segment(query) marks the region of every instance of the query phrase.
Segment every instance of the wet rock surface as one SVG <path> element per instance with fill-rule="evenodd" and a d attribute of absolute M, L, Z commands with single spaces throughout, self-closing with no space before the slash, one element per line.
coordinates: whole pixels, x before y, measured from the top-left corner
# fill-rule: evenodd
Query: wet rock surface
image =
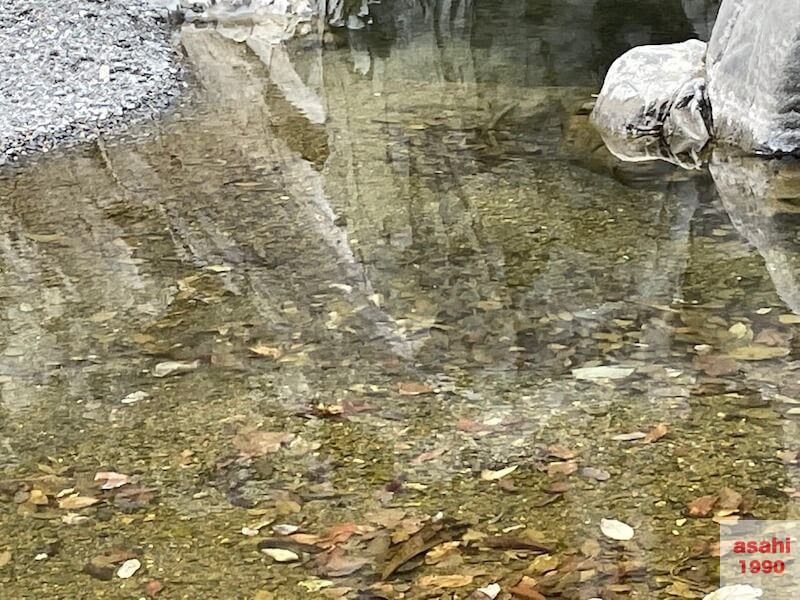
<path fill-rule="evenodd" d="M 694 167 L 699 161 L 699 154 L 710 139 L 711 112 L 706 95 L 705 68 L 706 44 L 695 39 L 682 43 L 634 48 L 615 61 L 608 73 L 592 114 L 592 120 L 600 130 L 609 149 L 619 158 L 631 161 L 661 159 Z"/>
<path fill-rule="evenodd" d="M 714 110 L 715 134 L 720 141 L 737 145 L 748 151 L 772 154 L 778 152 L 796 152 L 800 147 L 800 54 L 800 38 L 797 33 L 800 20 L 800 4 L 792 0 L 777 0 L 766 3 L 755 0 L 724 0 L 709 45 L 707 63 L 710 99 Z"/>
<path fill-rule="evenodd" d="M 180 69 L 177 53 L 170 40 L 170 30 L 165 11 L 154 8 L 147 3 L 79 0 L 52 2 L 45 0 L 7 0 L 0 4 L 0 98 L 0 164 L 34 153 L 49 151 L 57 145 L 91 140 L 105 132 L 116 131 L 132 123 L 152 116 L 170 104 L 180 90 Z"/>

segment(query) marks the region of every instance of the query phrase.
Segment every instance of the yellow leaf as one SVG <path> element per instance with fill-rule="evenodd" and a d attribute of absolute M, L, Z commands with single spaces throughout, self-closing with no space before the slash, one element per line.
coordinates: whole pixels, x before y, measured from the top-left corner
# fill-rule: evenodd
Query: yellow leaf
<path fill-rule="evenodd" d="M 419 584 L 424 587 L 445 588 L 458 588 L 466 586 L 472 583 L 474 577 L 470 575 L 430 575 L 422 577 L 419 581 Z"/>
<path fill-rule="evenodd" d="M 783 347 L 777 347 L 753 344 L 755 345 L 746 346 L 732 350 L 727 354 L 731 357 L 739 360 L 752 361 L 766 360 L 784 357 L 790 353 L 790 349 Z"/>
<path fill-rule="evenodd" d="M 260 356 L 268 357 L 273 359 L 277 359 L 281 357 L 282 353 L 280 349 L 276 347 L 272 347 L 261 344 L 254 346 L 249 348 L 250 351 Z"/>
<path fill-rule="evenodd" d="M 70 510 L 75 510 L 85 508 L 93 505 L 99 502 L 99 499 L 77 495 L 75 496 L 71 496 L 59 499 L 58 502 L 60 508 Z"/>
<path fill-rule="evenodd" d="M 514 465 L 497 471 L 486 470 L 482 471 L 481 476 L 482 479 L 488 481 L 494 481 L 499 480 L 508 475 L 514 472 L 518 467 L 518 465 Z"/>

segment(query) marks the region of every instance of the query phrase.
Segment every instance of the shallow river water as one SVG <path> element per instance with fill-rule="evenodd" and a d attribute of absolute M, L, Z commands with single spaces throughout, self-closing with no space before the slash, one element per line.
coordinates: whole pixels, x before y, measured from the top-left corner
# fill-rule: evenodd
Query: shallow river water
<path fill-rule="evenodd" d="M 0 171 L 0 582 L 3 598 L 293 599 L 298 598 L 463 598 L 497 582 L 501 598 L 700 598 L 717 587 L 719 518 L 797 518 L 800 397 L 800 237 L 797 233 L 800 171 L 792 162 L 762 162 L 715 150 L 702 171 L 615 161 L 588 124 L 588 110 L 610 60 L 631 45 L 705 35 L 711 23 L 674 2 L 531 2 L 398 4 L 377 14 L 372 30 L 272 47 L 253 32 L 186 27 L 181 36 L 193 90 L 171 114 L 128 135 Z M 600 530 L 601 519 L 621 520 L 636 531 L 631 541 L 612 540 Z"/>

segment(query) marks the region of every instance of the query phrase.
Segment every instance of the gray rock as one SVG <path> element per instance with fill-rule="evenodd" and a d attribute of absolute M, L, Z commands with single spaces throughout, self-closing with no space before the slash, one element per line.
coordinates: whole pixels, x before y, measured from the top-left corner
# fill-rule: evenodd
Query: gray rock
<path fill-rule="evenodd" d="M 678 44 L 637 47 L 625 53 L 610 68 L 592 114 L 592 121 L 600 131 L 610 151 L 623 160 L 632 161 L 662 159 L 686 166 L 693 166 L 699 163 L 698 155 L 709 141 L 709 114 L 705 92 L 704 62 L 706 44 L 696 39 Z"/>
<path fill-rule="evenodd" d="M 800 31 L 800 3 L 796 0 L 724 0 L 708 48 L 707 68 L 708 74 L 708 94 L 713 108 L 715 137 L 721 141 L 738 145 L 748 151 L 771 153 L 797 151 L 800 147 Z"/>

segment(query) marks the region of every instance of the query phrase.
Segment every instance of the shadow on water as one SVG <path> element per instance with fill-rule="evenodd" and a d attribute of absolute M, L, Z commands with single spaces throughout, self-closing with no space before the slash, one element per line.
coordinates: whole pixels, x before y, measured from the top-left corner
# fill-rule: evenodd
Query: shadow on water
<path fill-rule="evenodd" d="M 671 40 L 708 27 L 695 3 L 660 2 L 655 10 L 588 2 L 505 2 L 500 9 L 455 2 L 399 5 L 373 16 L 382 29 L 351 33 L 351 42 L 324 51 L 311 41 L 271 46 L 259 26 L 241 30 L 185 27 L 181 39 L 196 81 L 197 94 L 173 115 L 139 135 L 52 157 L 0 173 L 3 333 L 0 337 L 0 552 L 11 551 L 0 580 L 12 597 L 137 597 L 146 578 L 164 583 L 163 598 L 280 598 L 330 597 L 460 598 L 491 582 L 522 591 L 534 586 L 548 598 L 699 597 L 716 586 L 714 511 L 765 518 L 796 518 L 798 297 L 796 166 L 718 155 L 708 173 L 618 163 L 588 126 L 588 106 L 608 60 L 626 44 Z M 87 561 L 118 547 L 145 565 L 133 579 L 109 582 L 81 571 Z M 419 542 L 418 532 L 437 547 L 423 559 L 413 553 L 397 572 L 385 572 L 385 555 Z M 630 541 L 610 541 L 598 528 L 602 518 L 623 520 L 637 532 Z M 708 494 L 726 499 L 697 518 L 686 506 Z M 103 470 L 126 474 L 131 483 L 100 490 Z M 293 552 L 283 565 L 258 548 Z M 533 540 L 552 549 L 537 560 Z"/>

